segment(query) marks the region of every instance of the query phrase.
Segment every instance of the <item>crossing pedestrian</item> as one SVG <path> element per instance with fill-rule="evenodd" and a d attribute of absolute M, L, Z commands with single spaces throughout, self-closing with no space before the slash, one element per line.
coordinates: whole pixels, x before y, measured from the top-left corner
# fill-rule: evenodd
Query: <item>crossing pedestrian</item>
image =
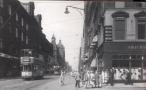
<path fill-rule="evenodd" d="M 60 79 L 60 84 L 61 86 L 64 85 L 65 72 L 62 70 L 61 71 L 60 77 L 59 81 Z"/>
<path fill-rule="evenodd" d="M 89 84 L 90 86 L 91 82 L 90 84 L 91 80 L 91 72 L 89 71 L 88 70 L 85 76 L 85 80 L 86 80 L 85 84 L 85 88 L 87 88 Z"/>
<path fill-rule="evenodd" d="M 76 80 L 75 87 L 81 88 L 80 87 L 80 83 L 81 77 L 78 71 L 77 74 L 75 76 L 75 82 Z"/>
<path fill-rule="evenodd" d="M 95 78 L 95 74 L 92 70 L 90 76 L 91 74 L 91 82 L 92 88 L 95 87 L 96 87 Z"/>
<path fill-rule="evenodd" d="M 114 68 L 110 69 L 109 76 L 109 82 L 112 87 L 114 84 L 114 69 L 112 69 Z"/>

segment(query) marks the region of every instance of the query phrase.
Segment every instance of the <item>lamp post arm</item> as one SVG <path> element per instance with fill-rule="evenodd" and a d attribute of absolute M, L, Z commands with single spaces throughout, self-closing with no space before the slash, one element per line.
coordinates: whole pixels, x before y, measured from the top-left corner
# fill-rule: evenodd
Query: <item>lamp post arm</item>
<path fill-rule="evenodd" d="M 81 10 L 85 10 L 82 8 L 80 8 L 72 6 L 65 6 L 68 8 L 69 7 Z"/>

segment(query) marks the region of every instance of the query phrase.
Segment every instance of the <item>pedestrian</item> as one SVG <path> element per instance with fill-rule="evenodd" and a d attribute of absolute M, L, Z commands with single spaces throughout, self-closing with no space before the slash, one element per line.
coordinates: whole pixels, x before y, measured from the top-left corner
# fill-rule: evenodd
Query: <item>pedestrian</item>
<path fill-rule="evenodd" d="M 110 69 L 109 76 L 109 82 L 112 87 L 114 84 L 114 69 Z"/>
<path fill-rule="evenodd" d="M 90 86 L 92 81 L 91 78 L 91 71 L 87 71 L 86 77 L 86 81 L 85 88 L 89 87 L 88 86 L 89 84 Z"/>
<path fill-rule="evenodd" d="M 76 80 L 75 87 L 81 88 L 80 87 L 80 83 L 81 77 L 78 71 L 77 74 L 75 76 L 75 82 Z"/>
<path fill-rule="evenodd" d="M 90 83 L 91 81 L 92 88 L 95 87 L 96 87 L 95 82 L 95 74 L 92 70 L 90 75 L 91 77 Z"/>
<path fill-rule="evenodd" d="M 89 83 L 89 71 L 86 71 L 84 79 L 85 79 L 85 87 L 86 89 Z"/>
<path fill-rule="evenodd" d="M 60 84 L 61 86 L 64 85 L 64 79 L 65 73 L 62 69 L 61 71 L 60 78 Z"/>
<path fill-rule="evenodd" d="M 98 71 L 96 69 L 95 74 L 95 80 L 94 84 L 95 82 L 95 87 L 97 87 L 98 82 L 99 84 L 98 77 Z"/>
<path fill-rule="evenodd" d="M 82 69 L 80 75 L 81 73 L 81 81 L 80 81 L 82 86 L 84 86 L 85 82 L 84 77 L 84 71 Z"/>
<path fill-rule="evenodd" d="M 127 72 L 127 75 L 126 80 L 128 85 L 132 85 L 133 84 L 131 78 L 131 72 L 129 72 L 131 71 Z"/>

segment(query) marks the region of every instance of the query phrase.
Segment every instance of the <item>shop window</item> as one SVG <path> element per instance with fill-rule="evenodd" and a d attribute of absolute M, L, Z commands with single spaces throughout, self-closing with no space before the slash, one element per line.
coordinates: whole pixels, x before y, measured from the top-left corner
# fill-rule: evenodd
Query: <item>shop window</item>
<path fill-rule="evenodd" d="M 141 67 L 141 65 L 142 61 L 140 60 L 131 60 L 131 67 Z"/>
<path fill-rule="evenodd" d="M 129 63 L 128 60 L 112 60 L 112 66 L 115 67 L 125 67 L 123 68 L 128 67 L 129 67 Z"/>

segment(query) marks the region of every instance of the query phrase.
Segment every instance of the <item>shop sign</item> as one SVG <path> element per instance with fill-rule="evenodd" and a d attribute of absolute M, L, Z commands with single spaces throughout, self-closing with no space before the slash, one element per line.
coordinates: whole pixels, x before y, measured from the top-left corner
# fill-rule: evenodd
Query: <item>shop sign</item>
<path fill-rule="evenodd" d="M 108 42 L 110 43 L 105 43 L 104 46 L 104 50 L 106 51 L 110 51 L 108 52 L 113 51 L 111 52 L 118 51 L 122 51 L 126 50 L 127 52 L 127 50 L 131 51 L 135 50 L 138 51 L 136 50 L 145 51 L 146 49 L 146 43 L 136 42 L 111 42 L 113 43 Z"/>
<path fill-rule="evenodd" d="M 144 45 L 130 45 L 129 44 L 128 49 L 146 49 L 146 46 Z"/>

